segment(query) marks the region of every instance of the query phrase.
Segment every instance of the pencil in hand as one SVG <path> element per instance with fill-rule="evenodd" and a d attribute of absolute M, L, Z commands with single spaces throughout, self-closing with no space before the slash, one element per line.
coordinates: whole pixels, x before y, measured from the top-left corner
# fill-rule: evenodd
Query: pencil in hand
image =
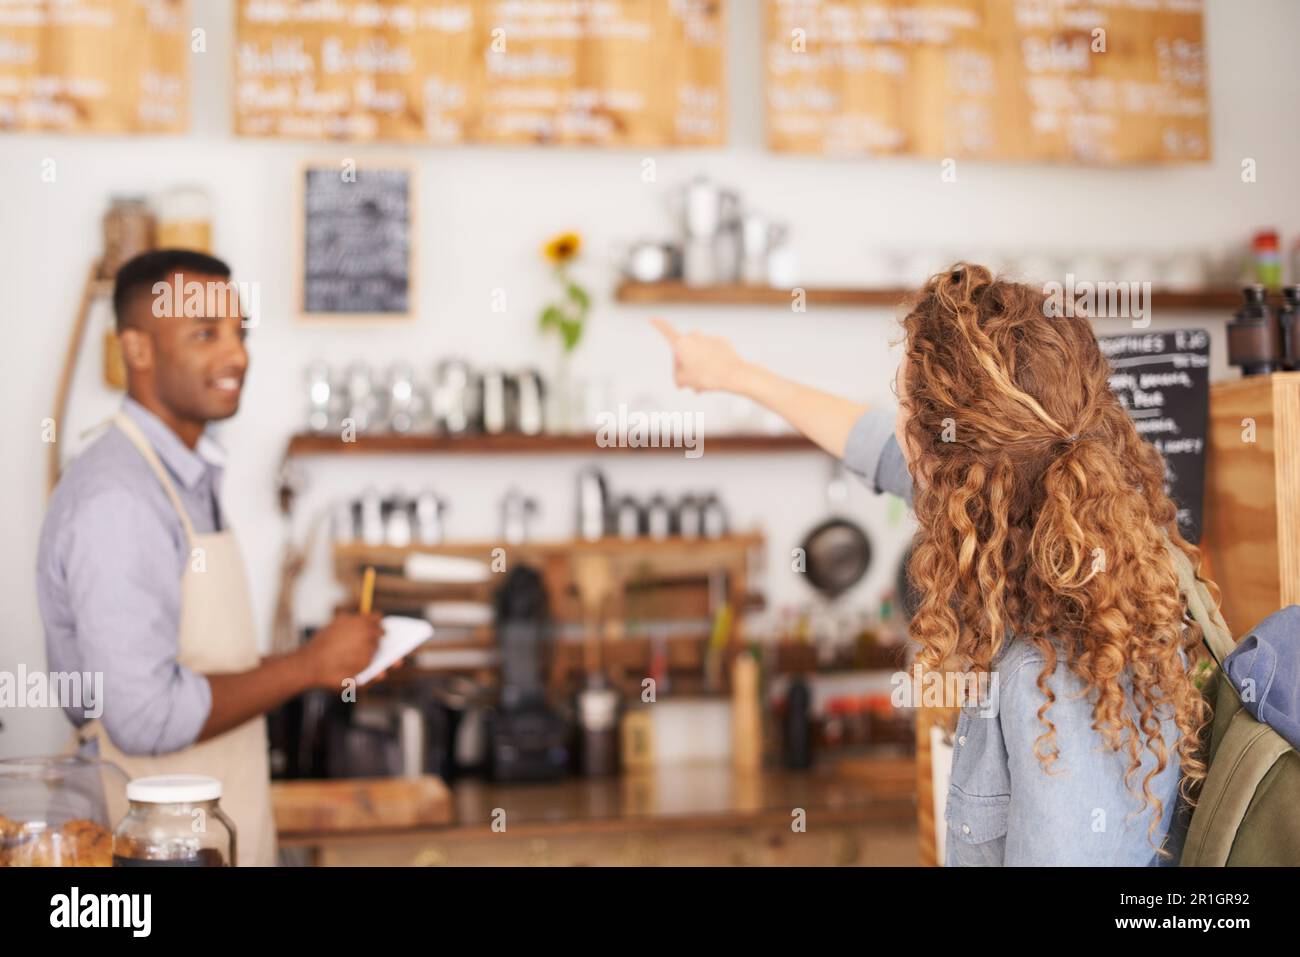
<path fill-rule="evenodd" d="M 371 613 L 376 575 L 374 566 L 367 566 L 364 573 L 361 592 L 359 612 L 364 615 Z"/>

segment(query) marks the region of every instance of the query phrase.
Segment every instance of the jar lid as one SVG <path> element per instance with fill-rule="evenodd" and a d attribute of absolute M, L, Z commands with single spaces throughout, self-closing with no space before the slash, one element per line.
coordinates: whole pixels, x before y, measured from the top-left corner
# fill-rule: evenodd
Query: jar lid
<path fill-rule="evenodd" d="M 189 803 L 217 800 L 222 796 L 222 785 L 220 780 L 209 776 L 189 774 L 178 774 L 137 778 L 130 781 L 127 786 L 128 801 L 158 804 Z"/>

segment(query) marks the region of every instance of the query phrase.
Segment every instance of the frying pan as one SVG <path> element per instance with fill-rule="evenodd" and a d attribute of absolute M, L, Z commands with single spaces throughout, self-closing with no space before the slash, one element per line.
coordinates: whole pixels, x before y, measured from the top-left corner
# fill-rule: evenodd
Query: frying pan
<path fill-rule="evenodd" d="M 807 581 L 818 591 L 833 600 L 863 579 L 870 565 L 872 552 L 870 541 L 860 525 L 841 514 L 836 514 L 842 507 L 848 493 L 847 482 L 842 465 L 838 462 L 833 465 L 831 478 L 827 487 L 827 496 L 831 506 L 832 515 L 808 532 L 802 543 Z"/>

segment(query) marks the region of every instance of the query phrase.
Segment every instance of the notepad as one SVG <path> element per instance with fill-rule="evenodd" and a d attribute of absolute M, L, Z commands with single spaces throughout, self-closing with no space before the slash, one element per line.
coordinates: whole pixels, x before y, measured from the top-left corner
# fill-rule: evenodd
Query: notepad
<path fill-rule="evenodd" d="M 381 620 L 385 630 L 375 654 L 368 666 L 355 677 L 358 686 L 364 686 L 382 671 L 403 658 L 424 643 L 433 637 L 434 629 L 430 623 L 422 619 L 400 616 L 386 616 Z"/>

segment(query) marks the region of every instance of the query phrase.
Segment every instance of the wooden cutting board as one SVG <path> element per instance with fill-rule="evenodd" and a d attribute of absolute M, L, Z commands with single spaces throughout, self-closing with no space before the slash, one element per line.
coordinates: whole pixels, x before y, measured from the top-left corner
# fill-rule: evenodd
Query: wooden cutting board
<path fill-rule="evenodd" d="M 448 825 L 454 818 L 450 790 L 440 777 L 424 776 L 418 778 L 378 778 L 274 781 L 271 785 L 273 810 L 278 833 L 283 835 L 293 834 L 391 830 Z"/>

